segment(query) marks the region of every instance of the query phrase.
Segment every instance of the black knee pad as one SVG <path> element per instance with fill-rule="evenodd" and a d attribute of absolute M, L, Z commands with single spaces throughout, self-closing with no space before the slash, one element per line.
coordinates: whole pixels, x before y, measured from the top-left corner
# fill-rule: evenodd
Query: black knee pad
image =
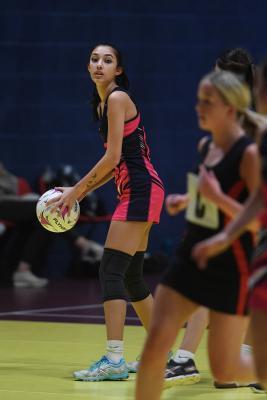
<path fill-rule="evenodd" d="M 105 248 L 103 256 L 101 262 L 99 271 L 99 275 L 102 291 L 103 301 L 118 299 L 122 299 L 127 300 L 127 295 L 124 284 L 124 277 L 133 257 L 126 253 L 117 250 Z"/>
<path fill-rule="evenodd" d="M 135 302 L 143 300 L 150 294 L 150 290 L 144 280 L 143 276 L 144 252 L 136 252 L 132 259 L 131 263 L 128 268 L 125 275 L 124 282 L 127 291 L 131 302 Z"/>

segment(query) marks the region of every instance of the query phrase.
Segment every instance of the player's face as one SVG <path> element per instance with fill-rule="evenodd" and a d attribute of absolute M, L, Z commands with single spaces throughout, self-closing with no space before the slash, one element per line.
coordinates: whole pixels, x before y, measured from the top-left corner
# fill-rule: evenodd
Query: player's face
<path fill-rule="evenodd" d="M 230 106 L 225 103 L 217 90 L 210 82 L 206 80 L 201 82 L 198 89 L 197 98 L 196 110 L 198 118 L 199 126 L 203 129 L 211 132 L 219 126 L 224 126 L 221 124 L 224 124 L 228 115 Z"/>
<path fill-rule="evenodd" d="M 97 46 L 93 51 L 90 57 L 90 60 L 88 66 L 88 70 L 93 81 L 97 84 L 107 84 L 115 80 L 116 76 L 122 73 L 122 68 L 117 66 L 117 59 L 114 51 L 112 47 L 106 46 Z"/>

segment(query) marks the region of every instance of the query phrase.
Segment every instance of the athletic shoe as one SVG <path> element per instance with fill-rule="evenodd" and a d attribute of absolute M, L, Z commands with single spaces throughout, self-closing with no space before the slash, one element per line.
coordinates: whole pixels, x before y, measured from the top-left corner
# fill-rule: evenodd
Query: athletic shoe
<path fill-rule="evenodd" d="M 100 360 L 92 364 L 88 369 L 77 371 L 73 373 L 75 380 L 86 381 L 94 381 L 115 380 L 120 380 L 127 379 L 129 376 L 127 366 L 125 360 L 122 358 L 119 363 L 114 363 L 105 356 L 103 356 Z"/>
<path fill-rule="evenodd" d="M 176 385 L 188 385 L 196 383 L 200 381 L 200 374 L 196 367 L 195 363 L 193 359 L 189 359 L 183 363 L 175 362 L 172 358 L 167 365 L 167 369 L 165 373 L 165 378 L 164 387 L 170 387 Z"/>
<path fill-rule="evenodd" d="M 127 363 L 128 372 L 131 373 L 137 373 L 140 362 L 140 360 L 141 356 L 139 355 L 136 359 L 136 361 L 130 362 Z"/>
<path fill-rule="evenodd" d="M 245 387 L 248 385 L 243 385 L 236 382 L 228 382 L 226 383 L 214 381 L 214 387 L 218 389 L 231 389 L 236 388 Z"/>
<path fill-rule="evenodd" d="M 137 373 L 140 362 L 140 360 L 141 356 L 139 355 L 136 359 L 136 361 L 130 362 L 127 363 L 128 372 L 131 373 Z M 173 354 L 173 353 L 171 350 L 168 354 L 168 363 L 171 358 Z"/>
<path fill-rule="evenodd" d="M 260 384 L 256 383 L 244 384 L 236 382 L 223 383 L 215 381 L 214 380 L 214 384 L 215 388 L 220 389 L 225 389 L 242 388 L 247 387 L 251 388 L 254 393 L 266 393 L 266 392 L 262 386 Z"/>
<path fill-rule="evenodd" d="M 267 393 L 267 392 L 263 387 L 261 384 L 256 383 L 252 383 L 247 386 L 250 387 L 254 393 L 260 394 L 264 394 Z"/>
<path fill-rule="evenodd" d="M 24 287 L 39 288 L 45 287 L 48 283 L 48 279 L 38 277 L 35 275 L 30 271 L 24 271 L 22 272 L 18 271 L 20 272 L 15 272 L 13 275 L 13 285 L 16 287 L 20 287 L 20 288 Z"/>

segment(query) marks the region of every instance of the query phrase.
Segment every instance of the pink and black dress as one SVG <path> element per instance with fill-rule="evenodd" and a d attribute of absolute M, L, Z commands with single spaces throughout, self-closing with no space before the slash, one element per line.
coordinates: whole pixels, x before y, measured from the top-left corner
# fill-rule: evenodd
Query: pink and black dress
<path fill-rule="evenodd" d="M 122 91 L 127 93 L 137 108 L 137 115 L 133 118 L 125 122 L 124 127 L 121 157 L 119 164 L 115 167 L 115 183 L 117 188 L 119 201 L 111 220 L 124 221 L 146 221 L 155 223 L 159 223 L 161 211 L 164 200 L 164 189 L 163 184 L 152 164 L 150 160 L 150 153 L 149 148 L 146 142 L 146 134 L 143 126 L 138 108 L 135 102 L 128 92 L 120 87 L 116 87 L 109 95 L 115 91 Z M 100 117 L 100 126 L 99 130 L 104 142 L 105 148 L 107 144 L 108 128 L 108 120 L 107 116 L 108 104 L 108 96 L 105 102 L 103 113 Z"/>

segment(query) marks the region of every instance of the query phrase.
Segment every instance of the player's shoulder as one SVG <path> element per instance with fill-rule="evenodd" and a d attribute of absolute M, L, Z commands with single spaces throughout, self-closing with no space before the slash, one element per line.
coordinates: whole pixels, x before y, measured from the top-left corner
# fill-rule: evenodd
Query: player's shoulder
<path fill-rule="evenodd" d="M 128 101 L 130 98 L 129 94 L 126 91 L 118 89 L 118 90 L 113 91 L 109 96 L 108 99 L 108 104 L 123 104 L 123 103 Z"/>
<path fill-rule="evenodd" d="M 248 144 L 244 150 L 243 157 L 245 159 L 249 161 L 250 160 L 256 157 L 258 157 L 259 153 L 259 150 L 257 144 L 253 142 L 252 142 Z"/>

